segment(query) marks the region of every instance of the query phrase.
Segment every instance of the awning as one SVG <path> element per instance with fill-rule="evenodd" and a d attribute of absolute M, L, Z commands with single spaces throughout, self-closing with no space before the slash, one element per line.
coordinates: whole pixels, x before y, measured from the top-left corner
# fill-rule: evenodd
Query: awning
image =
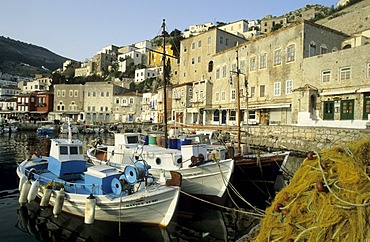
<path fill-rule="evenodd" d="M 271 109 L 286 108 L 290 108 L 291 104 L 285 104 L 281 103 L 279 104 L 272 104 L 256 105 L 251 105 L 250 104 L 249 109 Z"/>
<path fill-rule="evenodd" d="M 360 88 L 360 89 L 356 91 L 360 93 L 370 92 L 370 88 Z"/>
<path fill-rule="evenodd" d="M 340 91 L 326 92 L 320 93 L 320 96 L 327 96 L 338 95 L 349 94 L 356 93 L 357 91 L 357 89 L 353 89 L 349 90 L 344 90 Z"/>

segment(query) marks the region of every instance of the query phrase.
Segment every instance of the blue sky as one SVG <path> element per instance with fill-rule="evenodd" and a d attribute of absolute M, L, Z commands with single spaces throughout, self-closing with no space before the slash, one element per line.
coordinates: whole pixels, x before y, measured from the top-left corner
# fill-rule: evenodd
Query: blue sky
<path fill-rule="evenodd" d="M 45 0 L 0 0 L 0 35 L 24 42 L 44 47 L 55 53 L 65 57 L 80 61 L 84 61 L 90 58 L 98 51 L 106 46 L 111 45 L 123 46 L 150 39 L 161 33 L 161 21 L 165 18 L 168 32 L 177 29 L 183 31 L 191 25 L 209 22 L 233 22 L 241 19 L 252 20 L 260 19 L 269 14 L 278 16 L 311 4 L 319 4 L 329 7 L 336 4 L 337 0 L 313 0 L 309 1 L 303 0 L 233 0 L 228 1 L 210 0 L 134 0 L 130 1 L 124 0 L 65 0 L 61 1 Z"/>

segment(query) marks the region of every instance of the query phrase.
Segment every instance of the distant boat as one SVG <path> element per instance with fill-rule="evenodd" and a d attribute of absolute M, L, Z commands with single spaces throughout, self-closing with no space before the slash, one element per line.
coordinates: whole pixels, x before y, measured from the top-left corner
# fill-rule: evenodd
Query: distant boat
<path fill-rule="evenodd" d="M 37 127 L 37 131 L 38 135 L 53 135 L 55 131 L 55 127 L 53 125 L 47 124 L 45 125 L 43 125 L 38 128 Z"/>
<path fill-rule="evenodd" d="M 60 133 L 65 134 L 69 133 L 68 132 L 68 122 L 66 122 L 62 124 L 60 128 Z M 78 129 L 77 125 L 73 124 L 69 125 L 71 126 L 72 134 L 77 134 L 79 133 L 79 129 Z"/>
<path fill-rule="evenodd" d="M 104 165 L 94 166 L 87 163 L 82 152 L 83 142 L 79 140 L 72 140 L 70 130 L 68 139 L 51 139 L 50 157 L 33 157 L 18 164 L 16 171 L 20 179 L 20 192 L 19 203 L 22 205 L 34 200 L 38 196 L 41 200 L 40 206 L 53 206 L 53 213 L 57 216 L 62 211 L 85 218 L 85 223 L 91 223 L 95 220 L 135 223 L 146 223 L 164 226 L 168 225 L 175 211 L 179 197 L 181 181 L 181 175 L 177 173 L 172 173 L 174 179 L 170 180 L 157 181 L 149 172 L 149 167 L 144 160 L 137 158 L 122 171 L 110 166 Z"/>

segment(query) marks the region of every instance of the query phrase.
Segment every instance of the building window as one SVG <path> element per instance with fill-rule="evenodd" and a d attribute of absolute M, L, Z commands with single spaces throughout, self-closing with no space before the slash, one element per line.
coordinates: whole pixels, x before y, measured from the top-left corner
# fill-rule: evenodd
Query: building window
<path fill-rule="evenodd" d="M 274 53 L 274 59 L 273 64 L 276 65 L 280 65 L 281 63 L 281 50 L 275 50 Z"/>
<path fill-rule="evenodd" d="M 226 93 L 227 92 L 223 91 L 221 93 L 221 101 L 225 101 L 226 99 Z"/>
<path fill-rule="evenodd" d="M 217 92 L 215 94 L 215 101 L 218 102 L 220 101 L 220 94 L 221 93 Z"/>
<path fill-rule="evenodd" d="M 59 89 L 57 92 L 57 97 L 60 97 L 61 95 L 61 91 Z"/>
<path fill-rule="evenodd" d="M 96 97 L 96 92 L 94 92 L 96 91 L 92 92 L 92 96 L 95 97 Z"/>
<path fill-rule="evenodd" d="M 264 53 L 260 56 L 260 69 L 265 69 L 266 67 L 266 59 L 267 55 L 268 54 Z"/>
<path fill-rule="evenodd" d="M 232 90 L 231 91 L 231 100 L 235 100 L 236 98 L 236 90 L 234 89 Z"/>
<path fill-rule="evenodd" d="M 216 71 L 216 79 L 220 79 L 220 68 L 217 68 Z"/>
<path fill-rule="evenodd" d="M 227 67 L 225 64 L 222 68 L 222 77 L 225 78 L 226 78 L 227 74 Z"/>
<path fill-rule="evenodd" d="M 274 96 L 280 96 L 281 94 L 281 82 L 275 82 L 274 85 Z"/>
<path fill-rule="evenodd" d="M 198 63 L 201 63 L 201 56 L 198 56 Z"/>
<path fill-rule="evenodd" d="M 245 60 L 241 60 L 240 63 L 240 72 L 245 74 L 245 68 L 246 64 Z"/>
<path fill-rule="evenodd" d="M 331 78 L 331 70 L 324 70 L 326 71 L 322 71 L 321 78 L 322 82 L 325 83 L 330 82 Z"/>
<path fill-rule="evenodd" d="M 261 85 L 260 88 L 260 97 L 265 97 L 265 85 Z"/>
<path fill-rule="evenodd" d="M 62 97 L 65 97 L 65 90 L 62 90 Z"/>
<path fill-rule="evenodd" d="M 69 90 L 69 97 L 73 97 L 73 90 Z"/>
<path fill-rule="evenodd" d="M 192 49 L 195 49 L 195 43 L 192 43 Z"/>
<path fill-rule="evenodd" d="M 247 95 L 251 95 L 249 97 L 253 98 L 255 95 L 255 87 L 251 87 L 250 90 L 250 94 L 247 93 Z"/>
<path fill-rule="evenodd" d="M 192 58 L 191 63 L 194 64 L 195 62 L 194 58 Z"/>
<path fill-rule="evenodd" d="M 293 80 L 287 80 L 286 83 L 286 94 L 292 94 L 293 88 Z"/>
<path fill-rule="evenodd" d="M 343 120 L 353 120 L 354 118 L 354 101 L 353 99 L 351 100 L 341 100 L 341 108 L 340 119 Z"/>
<path fill-rule="evenodd" d="M 134 104 L 134 98 L 129 98 L 129 104 Z"/>
<path fill-rule="evenodd" d="M 311 42 L 309 45 L 309 57 L 315 56 L 316 54 L 316 44 L 315 42 Z"/>
<path fill-rule="evenodd" d="M 201 40 L 199 40 L 198 42 L 198 46 L 200 49 L 201 45 Z"/>
<path fill-rule="evenodd" d="M 101 92 L 100 96 L 101 94 L 101 97 L 104 97 L 104 92 Z"/>
<path fill-rule="evenodd" d="M 291 62 L 295 60 L 295 46 L 293 45 L 289 45 L 287 48 L 287 62 Z"/>
<path fill-rule="evenodd" d="M 350 80 L 351 74 L 351 68 L 349 67 L 342 67 L 344 68 L 340 68 L 340 81 L 345 81 Z"/>
<path fill-rule="evenodd" d="M 213 61 L 210 61 L 208 65 L 208 72 L 212 72 L 213 70 Z"/>
<path fill-rule="evenodd" d="M 74 97 L 78 97 L 78 90 L 74 90 Z"/>
<path fill-rule="evenodd" d="M 190 86 L 189 91 L 189 97 L 192 98 L 193 96 L 193 90 Z"/>
<path fill-rule="evenodd" d="M 116 98 L 115 101 L 116 104 L 119 104 L 119 98 Z"/>
<path fill-rule="evenodd" d="M 329 51 L 328 50 L 326 45 L 322 45 L 321 47 L 320 45 L 320 54 L 325 54 Z"/>
<path fill-rule="evenodd" d="M 223 44 L 223 37 L 221 35 L 220 40 L 220 44 Z"/>
<path fill-rule="evenodd" d="M 209 46 L 211 43 L 211 37 L 208 37 L 208 38 L 207 42 Z"/>
<path fill-rule="evenodd" d="M 225 43 L 226 46 L 230 45 L 229 44 L 229 39 L 226 38 Z"/>
<path fill-rule="evenodd" d="M 185 49 L 182 51 L 187 52 L 187 46 L 185 44 L 183 48 Z"/>
<path fill-rule="evenodd" d="M 255 71 L 256 69 L 256 57 L 251 57 L 250 60 L 250 71 Z"/>
<path fill-rule="evenodd" d="M 199 93 L 199 98 L 202 102 L 204 99 L 204 93 L 202 89 Z"/>
<path fill-rule="evenodd" d="M 235 110 L 231 110 L 230 113 L 229 120 L 231 121 L 235 121 L 236 119 L 236 111 Z"/>

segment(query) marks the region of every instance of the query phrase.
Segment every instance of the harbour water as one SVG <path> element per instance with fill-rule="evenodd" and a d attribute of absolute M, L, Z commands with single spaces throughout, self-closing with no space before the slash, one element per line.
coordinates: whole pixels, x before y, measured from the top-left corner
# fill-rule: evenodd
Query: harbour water
<path fill-rule="evenodd" d="M 16 174 L 16 163 L 29 157 L 32 153 L 36 152 L 40 155 L 47 155 L 49 150 L 50 137 L 40 137 L 34 132 L 17 132 L 10 134 L 0 134 L 0 214 L 1 218 L 0 223 L 1 241 L 120 241 L 234 241 L 247 231 L 246 226 L 235 220 L 235 215 L 230 214 L 225 216 L 225 210 L 221 208 L 204 203 L 182 195 L 179 202 L 179 208 L 167 229 L 156 226 L 123 224 L 96 221 L 91 225 L 85 225 L 83 218 L 62 213 L 58 218 L 54 218 L 50 209 L 41 210 L 36 202 L 30 203 L 25 207 L 20 207 L 18 200 L 18 178 Z M 85 151 L 97 136 L 97 135 L 80 134 L 75 137 L 85 142 Z M 114 138 L 110 133 L 98 135 L 105 143 L 110 144 L 114 143 Z"/>

